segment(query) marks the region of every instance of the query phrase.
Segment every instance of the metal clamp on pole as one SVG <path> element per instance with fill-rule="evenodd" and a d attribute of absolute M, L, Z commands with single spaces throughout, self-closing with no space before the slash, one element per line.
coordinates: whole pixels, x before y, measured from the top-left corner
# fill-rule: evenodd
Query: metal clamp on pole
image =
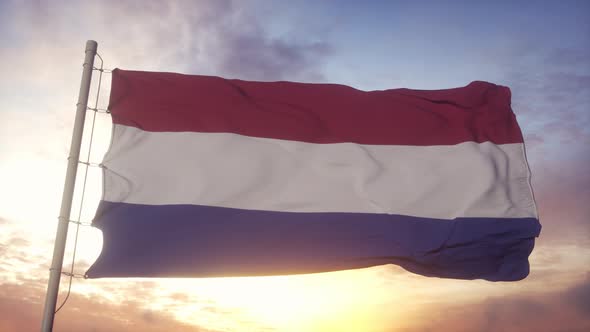
<path fill-rule="evenodd" d="M 41 331 L 44 332 L 52 332 L 54 319 L 64 255 L 71 209 L 74 192 L 77 171 L 87 106 L 91 82 L 95 56 L 97 52 L 97 41 L 89 40 L 86 44 L 84 65 L 80 87 L 73 131 L 66 175 L 59 218 L 49 279 L 48 284 Z"/>

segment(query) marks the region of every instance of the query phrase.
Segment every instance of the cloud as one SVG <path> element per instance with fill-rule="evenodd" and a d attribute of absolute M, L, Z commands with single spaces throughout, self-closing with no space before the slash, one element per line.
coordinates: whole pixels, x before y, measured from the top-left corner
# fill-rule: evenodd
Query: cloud
<path fill-rule="evenodd" d="M 25 247 L 30 245 L 30 241 L 27 240 L 21 237 L 13 237 L 12 239 L 11 237 L 7 243 L 8 246 L 13 247 Z"/>
<path fill-rule="evenodd" d="M 529 49 L 516 49 L 513 54 L 505 55 L 513 65 L 506 70 L 505 81 L 512 88 L 513 96 L 513 104 L 518 116 L 522 119 L 521 123 L 525 128 L 525 132 L 539 134 L 549 138 L 547 141 L 566 134 L 572 130 L 578 131 L 581 135 L 568 140 L 568 143 L 581 145 L 584 139 L 590 138 L 590 113 L 586 112 L 590 105 L 590 48 L 548 49 L 538 49 L 533 47 Z"/>
<path fill-rule="evenodd" d="M 14 28 L 4 34 L 25 42 L 15 50 L 3 56 L 18 62 L 35 62 L 36 72 L 50 72 L 42 77 L 49 81 L 67 62 L 62 60 L 74 55 L 80 57 L 84 39 L 95 38 L 99 43 L 99 51 L 108 62 L 106 66 L 121 66 L 131 69 L 169 71 L 185 71 L 189 73 L 204 73 L 252 80 L 321 79 L 320 65 L 332 52 L 332 46 L 315 36 L 293 38 L 288 34 L 271 36 L 263 27 L 253 8 L 242 2 L 225 0 L 189 1 L 122 0 L 106 2 L 85 2 L 67 3 L 68 9 L 64 10 L 64 3 L 60 5 L 40 3 L 12 7 L 13 12 L 3 24 Z M 84 13 L 84 25 L 79 13 Z M 31 66 L 18 66 L 25 70 Z"/>
<path fill-rule="evenodd" d="M 544 63 L 548 65 L 553 66 L 561 64 L 567 67 L 574 66 L 580 68 L 580 67 L 584 68 L 589 69 L 588 67 L 590 64 L 590 49 L 586 48 L 577 49 L 571 48 L 556 48 L 547 53 L 544 58 Z"/>
<path fill-rule="evenodd" d="M 260 38 L 260 34 L 244 34 L 232 36 L 226 39 L 228 41 L 223 51 L 224 57 L 221 63 L 221 69 L 236 76 L 246 77 L 255 80 L 292 80 L 296 78 L 312 80 L 316 81 L 324 79 L 321 75 L 311 72 L 316 62 L 331 53 L 331 49 L 328 44 L 320 42 L 301 44 L 290 43 L 280 40 Z"/>
<path fill-rule="evenodd" d="M 159 331 L 203 332 L 210 331 L 196 326 L 191 326 L 177 321 L 168 314 L 163 312 L 156 312 L 144 309 L 143 305 L 138 302 L 131 301 L 115 304 L 96 298 L 72 294 L 66 306 L 56 315 L 55 330 L 62 331 L 91 331 L 95 332 L 140 331 L 152 332 Z M 26 332 L 39 330 L 41 322 L 42 304 L 44 293 L 40 288 L 25 284 L 19 285 L 5 283 L 0 285 L 0 308 L 3 318 L 0 322 L 0 332 L 19 331 Z"/>
<path fill-rule="evenodd" d="M 504 82 L 512 88 L 513 96 L 513 103 L 518 115 L 526 120 L 521 122 L 527 131 L 537 132 L 550 137 L 554 133 L 544 131 L 540 125 L 555 124 L 572 124 L 585 129 L 590 122 L 590 114 L 586 111 L 590 105 L 590 47 L 582 45 L 566 48 L 548 48 L 543 40 L 538 40 L 531 37 L 521 41 L 498 56 L 495 61 L 503 67 Z"/>
<path fill-rule="evenodd" d="M 533 133 L 529 134 L 526 134 L 524 138 L 525 144 L 528 150 L 533 150 L 538 147 L 544 145 L 542 144 L 546 141 L 545 140 L 541 135 Z"/>
<path fill-rule="evenodd" d="M 240 2 L 226 1 L 207 1 L 187 2 L 181 1 L 149 3 L 154 5 L 144 6 L 144 2 L 124 1 L 116 7 L 117 16 L 116 24 L 133 36 L 136 44 L 162 66 L 173 64 L 184 64 L 184 69 L 190 73 L 205 73 L 252 80 L 270 80 L 323 79 L 318 67 L 333 50 L 328 43 L 315 40 L 297 40 L 284 36 L 271 36 L 265 31 L 256 15 Z M 126 22 L 130 11 L 134 12 L 133 24 L 138 28 L 134 30 L 122 26 L 121 22 Z M 137 30 L 142 31 L 148 38 L 135 35 Z M 128 45 L 128 50 L 133 50 L 134 45 Z M 137 12 L 134 7 L 142 7 Z"/>
<path fill-rule="evenodd" d="M 184 293 L 174 293 L 169 296 L 172 301 L 185 302 L 189 300 L 190 299 L 188 295 Z"/>
<path fill-rule="evenodd" d="M 564 295 L 564 301 L 570 304 L 582 315 L 586 317 L 590 317 L 590 275 L 589 273 L 584 281 L 568 290 Z"/>
<path fill-rule="evenodd" d="M 2 248 L 3 255 L 0 256 L 0 261 L 4 264 L 13 265 L 14 263 L 23 264 L 31 264 L 35 262 L 38 257 L 31 257 L 31 254 L 27 251 L 31 244 L 29 240 L 26 239 L 19 235 L 10 234 L 0 242 L 0 248 Z"/>
<path fill-rule="evenodd" d="M 480 331 L 484 332 L 503 331 L 507 332 L 516 331 L 587 331 L 590 327 L 589 302 L 590 278 L 564 290 L 540 293 L 524 293 L 513 295 L 491 297 L 480 302 L 466 303 L 459 305 L 440 303 L 430 306 L 423 311 L 420 317 L 416 317 L 414 326 L 404 331 Z"/>
<path fill-rule="evenodd" d="M 554 72 L 547 74 L 547 80 L 544 87 L 548 90 L 551 89 L 557 91 L 557 93 L 561 93 L 580 94 L 581 97 L 588 97 L 584 94 L 590 90 L 590 74 L 582 74 L 574 72 L 558 71 L 560 72 Z"/>
<path fill-rule="evenodd" d="M 585 170 L 590 162 L 590 155 L 572 158 L 568 160 L 542 160 L 532 165 L 533 187 L 535 194 L 535 198 L 539 211 L 540 220 L 543 227 L 539 241 L 547 243 L 560 242 L 572 244 L 577 243 L 589 245 L 590 241 L 587 235 L 590 234 L 590 207 L 587 203 L 590 199 L 590 174 Z"/>

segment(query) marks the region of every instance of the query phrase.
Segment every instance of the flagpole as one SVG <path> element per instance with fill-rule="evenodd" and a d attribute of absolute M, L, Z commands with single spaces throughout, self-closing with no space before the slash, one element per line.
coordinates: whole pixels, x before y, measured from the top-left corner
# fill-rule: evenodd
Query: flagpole
<path fill-rule="evenodd" d="M 81 144 L 87 107 L 95 56 L 97 51 L 97 42 L 89 39 L 86 43 L 85 53 L 85 57 L 76 111 L 74 127 L 71 141 L 69 157 L 60 212 L 58 220 L 58 224 L 50 273 L 48 284 L 41 331 L 46 332 L 52 332 L 58 294 L 66 242 L 77 171 Z"/>

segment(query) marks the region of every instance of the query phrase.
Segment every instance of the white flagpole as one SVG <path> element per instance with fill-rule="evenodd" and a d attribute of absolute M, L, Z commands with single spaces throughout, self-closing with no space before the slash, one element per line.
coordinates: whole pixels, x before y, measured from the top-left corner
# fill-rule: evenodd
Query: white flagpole
<path fill-rule="evenodd" d="M 50 273 L 43 316 L 41 332 L 52 332 L 58 293 L 68 230 L 71 209 L 75 185 L 76 175 L 79 161 L 79 157 L 89 93 L 90 88 L 95 56 L 97 51 L 97 42 L 89 39 L 86 44 L 83 72 L 80 87 L 73 131 L 66 175 L 58 224 Z"/>

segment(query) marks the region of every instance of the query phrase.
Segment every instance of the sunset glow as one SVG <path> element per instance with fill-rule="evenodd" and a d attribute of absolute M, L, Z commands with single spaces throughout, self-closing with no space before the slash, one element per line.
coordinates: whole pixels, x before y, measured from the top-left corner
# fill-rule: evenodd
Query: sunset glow
<path fill-rule="evenodd" d="M 590 1 L 525 2 L 497 1 L 486 2 L 310 1 L 285 2 L 245 1 L 35 1 L 8 1 L 0 1 L 0 34 L 4 43 L 0 56 L 0 169 L 0 332 L 39 331 L 64 180 L 85 41 L 95 39 L 106 67 L 220 76 L 247 80 L 316 82 L 346 84 L 362 90 L 379 90 L 392 88 L 439 89 L 463 86 L 478 79 L 511 87 L 512 106 L 524 135 L 542 230 L 530 258 L 531 272 L 526 279 L 516 282 L 468 281 L 422 277 L 392 265 L 363 269 L 304 275 L 261 277 L 173 279 L 74 279 L 69 300 L 56 316 L 55 331 L 319 331 L 391 332 L 400 331 L 590 331 L 590 172 L 590 44 Z M 82 275 L 101 251 L 102 233 L 88 226 L 80 226 L 74 272 Z M 101 169 L 90 167 L 80 222 L 90 223 L 102 194 Z M 108 114 L 97 114 L 90 161 L 99 164 L 110 142 L 111 120 Z M 84 167 L 80 165 L 71 219 L 78 218 Z M 76 226 L 70 225 L 64 267 L 70 271 Z M 98 108 L 107 107 L 111 77 L 104 73 Z M 81 156 L 86 156 L 92 115 L 89 111 Z M 58 304 L 65 298 L 69 279 L 63 276 Z M 97 71 L 92 86 L 98 86 Z"/>

